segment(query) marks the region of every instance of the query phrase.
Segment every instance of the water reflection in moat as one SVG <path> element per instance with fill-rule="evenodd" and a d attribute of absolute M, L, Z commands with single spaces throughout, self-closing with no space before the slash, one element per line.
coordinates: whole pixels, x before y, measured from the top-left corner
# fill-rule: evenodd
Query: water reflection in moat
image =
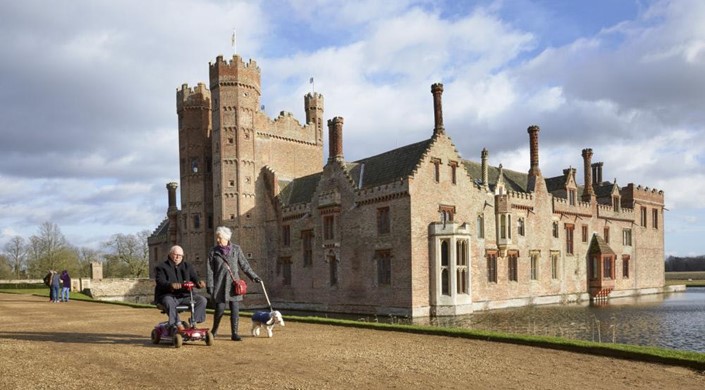
<path fill-rule="evenodd" d="M 596 306 L 585 304 L 538 306 L 478 312 L 468 315 L 415 320 L 415 324 L 428 324 L 445 327 L 456 327 L 524 334 L 561 337 L 601 342 L 618 343 L 660 347 L 701 352 L 705 353 L 705 288 L 688 288 L 683 292 L 611 299 L 606 305 Z"/>

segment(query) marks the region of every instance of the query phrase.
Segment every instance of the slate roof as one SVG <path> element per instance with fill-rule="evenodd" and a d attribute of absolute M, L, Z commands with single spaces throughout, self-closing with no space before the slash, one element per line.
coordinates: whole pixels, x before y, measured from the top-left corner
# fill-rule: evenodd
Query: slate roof
<path fill-rule="evenodd" d="M 607 182 L 603 182 L 593 187 L 594 189 L 595 194 L 597 198 L 610 197 L 614 188 L 615 184 L 613 183 Z"/>
<path fill-rule="evenodd" d="M 321 178 L 323 172 L 319 172 L 314 174 L 297 178 L 289 182 L 283 181 L 279 181 L 280 189 L 281 189 L 280 198 L 284 205 L 290 205 L 300 203 L 306 203 L 310 202 Z"/>
<path fill-rule="evenodd" d="M 381 154 L 344 164 L 345 168 L 358 189 L 373 187 L 411 176 L 418 163 L 433 141 L 433 138 L 401 147 Z M 281 190 L 280 199 L 284 205 L 290 205 L 310 202 L 323 173 L 321 172 L 288 181 L 279 181 Z M 502 168 L 504 184 L 507 190 L 517 192 L 527 192 L 528 173 L 523 173 Z M 476 183 L 481 184 L 482 172 L 482 165 L 478 162 L 463 160 L 462 163 L 468 174 Z M 566 174 L 544 179 L 549 193 L 565 189 Z M 500 167 L 488 166 L 489 189 L 494 190 L 499 179 Z M 609 184 L 604 191 L 611 193 L 612 183 L 604 183 Z M 582 194 L 583 186 L 578 186 L 578 194 Z"/>
<path fill-rule="evenodd" d="M 549 193 L 551 193 L 562 190 L 565 190 L 567 179 L 567 175 L 563 175 L 545 179 L 546 186 Z"/>
<path fill-rule="evenodd" d="M 166 236 L 168 234 L 168 230 L 169 222 L 168 218 L 165 218 L 155 230 L 149 237 L 150 238 L 154 238 L 162 236 Z"/>
<path fill-rule="evenodd" d="M 377 155 L 346 164 L 346 168 L 359 189 L 372 187 L 392 182 L 398 179 L 410 177 L 422 157 L 433 141 L 433 139 L 430 139 L 405 146 Z"/>
<path fill-rule="evenodd" d="M 381 154 L 345 164 L 345 168 L 357 187 L 364 188 L 376 186 L 392 182 L 401 178 L 410 177 L 424 153 L 433 141 L 429 139 L 398 148 Z M 295 179 L 289 182 L 280 181 L 281 194 L 280 199 L 284 205 L 290 205 L 310 202 L 321 179 L 322 172 Z"/>
<path fill-rule="evenodd" d="M 528 179 L 528 174 L 514 171 L 503 168 L 503 175 L 506 188 L 511 191 L 520 192 L 526 192 Z M 482 167 L 481 163 L 464 160 L 463 163 L 468 173 L 476 183 L 481 184 L 482 176 Z M 488 166 L 488 175 L 489 187 L 491 190 L 495 190 L 499 177 L 499 167 Z"/>

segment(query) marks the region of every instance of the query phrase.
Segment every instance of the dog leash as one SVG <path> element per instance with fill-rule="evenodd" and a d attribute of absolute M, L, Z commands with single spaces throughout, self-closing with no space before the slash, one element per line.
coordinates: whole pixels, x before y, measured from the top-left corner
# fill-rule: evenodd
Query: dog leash
<path fill-rule="evenodd" d="M 270 309 L 270 312 L 273 312 L 273 309 L 267 293 L 266 290 L 265 286 L 263 281 L 260 281 L 261 286 Z"/>

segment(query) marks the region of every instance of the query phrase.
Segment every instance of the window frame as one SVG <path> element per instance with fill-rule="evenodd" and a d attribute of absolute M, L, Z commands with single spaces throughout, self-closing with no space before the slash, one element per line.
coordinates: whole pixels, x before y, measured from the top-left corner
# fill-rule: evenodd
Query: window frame
<path fill-rule="evenodd" d="M 487 279 L 489 283 L 497 283 L 497 251 L 486 251 L 487 275 Z"/>
<path fill-rule="evenodd" d="M 302 250 L 303 266 L 306 267 L 311 266 L 313 261 L 313 245 L 314 237 L 312 229 L 301 230 L 302 246 Z"/>
<path fill-rule="evenodd" d="M 571 255 L 575 254 L 574 253 L 574 232 L 575 226 L 576 225 L 567 223 L 563 226 L 565 226 L 566 244 L 566 254 Z"/>
<path fill-rule="evenodd" d="M 377 208 L 377 234 L 380 235 L 389 234 L 391 231 L 391 224 L 390 207 L 386 206 Z"/>

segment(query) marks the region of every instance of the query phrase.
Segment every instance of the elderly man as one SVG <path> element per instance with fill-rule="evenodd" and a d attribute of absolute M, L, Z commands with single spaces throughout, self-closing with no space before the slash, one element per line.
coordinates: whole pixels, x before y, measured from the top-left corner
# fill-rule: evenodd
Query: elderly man
<path fill-rule="evenodd" d="M 191 281 L 200 288 L 204 288 L 206 284 L 199 277 L 193 266 L 183 260 L 184 254 L 183 249 L 179 246 L 175 244 L 170 250 L 167 260 L 159 264 L 155 268 L 155 278 L 156 282 L 155 293 L 155 302 L 160 303 L 165 307 L 168 315 L 168 325 L 173 327 L 180 331 L 184 329 L 176 309 L 179 304 L 190 304 L 190 296 L 189 291 L 183 288 L 182 284 L 187 281 Z M 205 321 L 205 312 L 207 301 L 205 297 L 194 293 L 193 298 L 195 302 L 194 311 L 194 318 L 195 322 L 200 323 Z"/>

